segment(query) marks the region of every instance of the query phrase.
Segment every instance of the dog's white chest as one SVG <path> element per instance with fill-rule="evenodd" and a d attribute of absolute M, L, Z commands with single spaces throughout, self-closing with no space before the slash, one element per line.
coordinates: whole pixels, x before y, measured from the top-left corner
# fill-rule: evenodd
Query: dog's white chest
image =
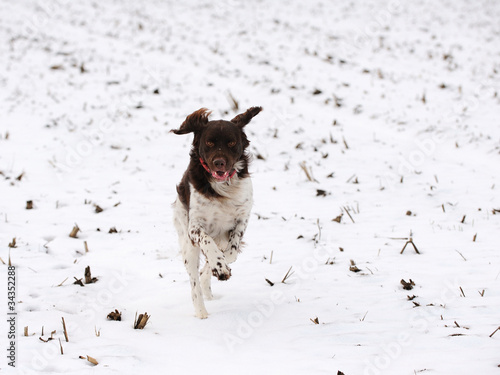
<path fill-rule="evenodd" d="M 220 198 L 208 198 L 199 193 L 190 185 L 191 197 L 189 215 L 189 222 L 197 222 L 202 225 L 209 236 L 216 237 L 226 237 L 226 233 L 234 228 L 239 221 L 247 221 L 250 213 L 253 202 L 252 195 L 252 185 L 249 177 L 229 183 L 217 183 L 214 190 L 223 196 Z"/>

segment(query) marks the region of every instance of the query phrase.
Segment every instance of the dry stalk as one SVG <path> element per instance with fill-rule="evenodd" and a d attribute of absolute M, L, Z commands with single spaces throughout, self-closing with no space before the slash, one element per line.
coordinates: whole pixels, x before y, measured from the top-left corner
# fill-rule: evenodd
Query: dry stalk
<path fill-rule="evenodd" d="M 63 285 L 64 283 L 68 278 L 67 276 L 67 278 L 63 280 L 60 284 L 56 285 L 59 287 Z"/>
<path fill-rule="evenodd" d="M 239 104 L 237 100 L 235 99 L 231 93 L 231 92 L 228 91 L 227 93 L 227 97 L 228 101 L 231 106 L 231 109 L 235 112 L 237 112 L 239 109 Z"/>
<path fill-rule="evenodd" d="M 412 237 L 410 236 L 403 247 L 400 253 L 400 254 L 404 254 L 403 253 L 408 244 L 410 244 L 412 245 L 414 249 L 417 254 L 421 254 L 420 253 L 413 241 Z"/>
<path fill-rule="evenodd" d="M 150 317 L 147 313 L 141 314 L 140 313 L 137 319 L 134 323 L 134 329 L 144 329 Z"/>
<path fill-rule="evenodd" d="M 294 272 L 289 273 L 291 272 L 289 271 L 291 271 L 293 266 L 291 266 L 288 270 L 281 282 L 281 283 L 285 283 L 286 281 Z"/>
<path fill-rule="evenodd" d="M 116 308 L 115 311 L 111 312 L 107 315 L 107 318 L 108 320 L 121 321 L 121 312 L 119 312 Z"/>
<path fill-rule="evenodd" d="M 76 223 L 75 224 L 75 225 L 69 235 L 69 237 L 73 238 L 77 238 L 77 235 L 80 230 L 80 229 Z"/>
<path fill-rule="evenodd" d="M 346 183 L 348 183 L 357 176 L 355 175 L 357 174 L 354 174 L 346 180 Z"/>
<path fill-rule="evenodd" d="M 346 207 L 344 206 L 343 205 L 342 210 L 345 211 L 353 223 L 355 223 L 355 222 L 349 211 L 350 210 Z"/>
<path fill-rule="evenodd" d="M 98 361 L 94 358 L 87 355 L 86 357 L 88 362 L 92 363 L 94 365 L 98 365 Z"/>
<path fill-rule="evenodd" d="M 364 321 L 368 313 L 368 310 L 364 315 L 362 319 L 359 321 Z"/>
<path fill-rule="evenodd" d="M 91 274 L 90 266 L 87 266 L 85 269 L 84 275 L 85 279 L 85 284 L 88 284 L 97 282 L 99 280 L 95 277 L 92 277 Z"/>
<path fill-rule="evenodd" d="M 341 218 L 342 220 L 343 213 L 340 214 L 340 215 L 333 219 L 331 220 L 338 223 L 341 223 Z"/>
<path fill-rule="evenodd" d="M 352 272 L 355 272 L 356 273 L 361 271 L 361 269 L 359 269 L 356 265 L 355 261 L 351 259 L 350 262 L 351 266 L 350 264 L 349 270 Z"/>
<path fill-rule="evenodd" d="M 403 285 L 403 289 L 408 290 L 412 290 L 415 285 L 414 281 L 411 279 L 407 282 L 403 279 L 399 282 Z"/>
<path fill-rule="evenodd" d="M 498 327 L 497 327 L 495 331 L 489 335 L 490 338 L 498 331 L 500 330 L 500 326 Z"/>
<path fill-rule="evenodd" d="M 467 261 L 467 260 L 460 251 L 456 250 L 456 252 L 465 260 L 463 261 Z"/>
<path fill-rule="evenodd" d="M 304 161 L 299 164 L 299 165 L 306 175 L 307 179 L 312 182 L 319 182 L 313 177 L 312 173 L 312 169 L 307 167 L 306 162 Z"/>
<path fill-rule="evenodd" d="M 267 279 L 265 279 L 267 283 L 269 283 L 270 286 L 274 286 L 274 283 L 273 282 L 266 278 Z"/>
<path fill-rule="evenodd" d="M 67 329 L 66 326 L 65 321 L 63 316 L 62 319 L 63 330 L 66 342 L 69 342 Z"/>
<path fill-rule="evenodd" d="M 344 136 L 343 138 L 343 142 L 346 149 L 349 149 L 349 147 L 345 138 Z"/>
<path fill-rule="evenodd" d="M 321 239 L 321 228 L 319 220 L 319 219 L 318 217 L 316 222 L 318 229 L 318 233 L 316 239 L 316 243 L 318 243 Z"/>

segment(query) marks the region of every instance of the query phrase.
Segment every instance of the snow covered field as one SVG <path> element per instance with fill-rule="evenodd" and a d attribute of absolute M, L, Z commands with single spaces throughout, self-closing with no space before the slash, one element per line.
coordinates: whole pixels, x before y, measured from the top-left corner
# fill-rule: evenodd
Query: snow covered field
<path fill-rule="evenodd" d="M 0 258 L 16 267 L 17 318 L 16 373 L 88 374 L 370 374 L 497 374 L 500 369 L 500 252 L 500 3 L 496 1 L 268 1 L 85 1 L 51 0 L 7 2 L 0 1 Z M 171 210 L 176 186 L 187 165 L 191 138 L 168 133 L 200 106 L 213 110 L 212 119 L 229 119 L 235 115 L 233 97 L 239 106 L 238 113 L 255 104 L 265 108 L 246 129 L 251 143 L 255 206 L 245 239 L 246 245 L 227 282 L 213 282 L 215 300 L 207 302 L 208 320 L 195 319 L 188 279 L 179 255 Z M 0 297 L 3 312 L 0 370 L 9 370 L 7 265 L 0 264 Z M 133 330 L 135 314 L 147 312 L 151 317 L 144 330 Z M 88 265 L 97 283 L 74 285 Z M 115 308 L 122 313 L 122 322 L 105 319 Z M 413 290 L 405 290 L 400 280 L 414 281 Z M 64 338 L 61 318 L 65 319 L 70 342 Z M 75 224 L 80 228 L 76 238 L 68 237 Z"/>

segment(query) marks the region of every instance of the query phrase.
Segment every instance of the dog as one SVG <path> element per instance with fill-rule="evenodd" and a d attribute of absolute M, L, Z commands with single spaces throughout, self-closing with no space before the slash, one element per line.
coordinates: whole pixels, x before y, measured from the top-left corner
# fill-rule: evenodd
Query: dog
<path fill-rule="evenodd" d="M 209 122 L 208 117 L 212 113 L 203 107 L 187 117 L 180 127 L 170 131 L 178 135 L 194 133 L 189 164 L 177 188 L 177 198 L 174 204 L 174 224 L 178 234 L 182 256 L 190 281 L 192 298 L 196 317 L 203 319 L 209 317 L 203 299 L 209 300 L 213 298 L 211 287 L 211 274 L 221 280 L 228 280 L 232 274 L 229 264 L 235 261 L 241 249 L 241 241 L 247 226 L 253 201 L 253 188 L 248 170 L 249 158 L 247 151 L 249 144 L 244 128 L 263 108 L 253 107 L 229 121 L 219 120 Z M 199 271 L 201 253 L 207 260 L 200 273 Z"/>

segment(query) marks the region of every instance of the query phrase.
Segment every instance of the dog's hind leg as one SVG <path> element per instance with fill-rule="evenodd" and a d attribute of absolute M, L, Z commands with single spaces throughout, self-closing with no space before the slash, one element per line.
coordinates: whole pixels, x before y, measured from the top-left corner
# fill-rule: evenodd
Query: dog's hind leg
<path fill-rule="evenodd" d="M 201 319 L 204 319 L 208 317 L 208 313 L 205 307 L 202 292 L 199 273 L 199 268 L 200 248 L 191 245 L 187 240 L 182 247 L 182 255 L 184 260 L 184 264 L 190 279 L 191 289 L 191 294 L 196 316 Z"/>
<path fill-rule="evenodd" d="M 193 245 L 187 235 L 188 219 L 188 213 L 178 198 L 174 205 L 174 224 L 178 233 L 181 252 L 185 267 L 189 276 L 191 288 L 191 294 L 195 311 L 196 317 L 203 319 L 209 317 L 204 304 L 201 288 L 199 272 L 200 248 Z"/>
<path fill-rule="evenodd" d="M 202 292 L 205 299 L 207 300 L 211 300 L 213 299 L 213 295 L 211 289 L 211 278 L 212 274 L 210 266 L 208 262 L 206 262 L 200 274 L 200 279 Z"/>

